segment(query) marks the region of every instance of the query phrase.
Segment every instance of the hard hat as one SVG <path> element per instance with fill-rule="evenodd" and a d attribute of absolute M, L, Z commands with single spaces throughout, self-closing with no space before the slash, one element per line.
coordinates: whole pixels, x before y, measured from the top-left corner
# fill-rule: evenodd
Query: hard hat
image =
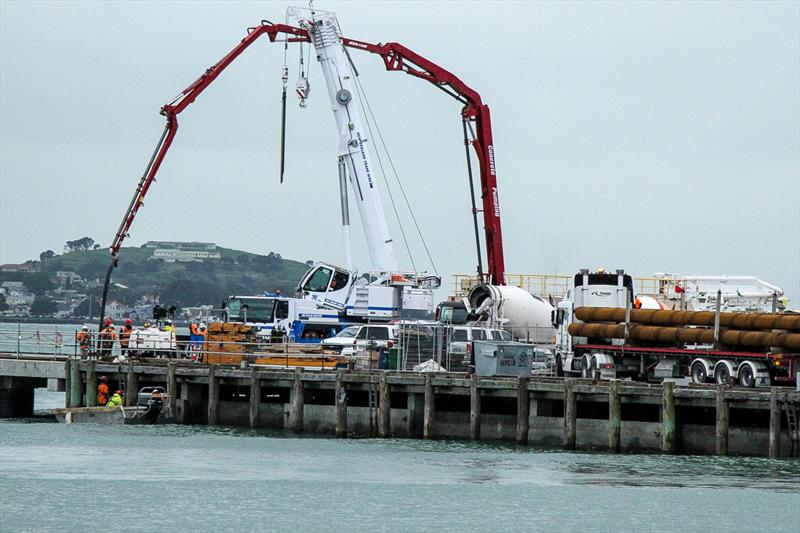
<path fill-rule="evenodd" d="M 168 319 L 164 322 L 167 324 L 172 324 L 172 321 Z"/>
<path fill-rule="evenodd" d="M 124 391 L 120 390 L 118 390 L 114 392 L 116 393 L 114 394 L 117 394 L 124 395 Z"/>
<path fill-rule="evenodd" d="M 201 323 L 199 327 L 202 329 L 205 329 L 206 328 L 206 324 L 205 323 Z"/>
<path fill-rule="evenodd" d="M 128 318 L 126 319 L 125 320 L 125 324 L 128 325 L 132 324 L 132 319 Z"/>
<path fill-rule="evenodd" d="M 111 319 L 105 319 L 105 320 L 104 324 L 107 325 L 107 326 L 112 324 L 112 323 Z"/>
<path fill-rule="evenodd" d="M 88 326 L 84 325 L 83 327 L 82 325 L 82 330 L 87 330 L 89 329 Z"/>

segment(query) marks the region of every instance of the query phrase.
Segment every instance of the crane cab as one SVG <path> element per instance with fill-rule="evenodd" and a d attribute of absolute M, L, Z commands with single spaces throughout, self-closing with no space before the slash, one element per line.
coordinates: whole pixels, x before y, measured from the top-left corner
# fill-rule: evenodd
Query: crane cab
<path fill-rule="evenodd" d="M 356 273 L 336 266 L 321 262 L 316 262 L 301 279 L 296 289 L 296 297 L 313 300 L 321 305 L 339 310 L 345 309 L 356 278 Z"/>

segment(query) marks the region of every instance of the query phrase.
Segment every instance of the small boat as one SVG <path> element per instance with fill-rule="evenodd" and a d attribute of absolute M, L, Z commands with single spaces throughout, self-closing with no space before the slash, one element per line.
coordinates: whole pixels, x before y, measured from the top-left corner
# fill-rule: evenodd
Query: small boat
<path fill-rule="evenodd" d="M 164 387 L 143 387 L 138 393 L 136 406 L 119 406 L 76 407 L 55 409 L 50 411 L 59 423 L 137 424 L 150 424 L 163 423 L 165 419 L 163 411 L 164 403 L 167 398 Z"/>

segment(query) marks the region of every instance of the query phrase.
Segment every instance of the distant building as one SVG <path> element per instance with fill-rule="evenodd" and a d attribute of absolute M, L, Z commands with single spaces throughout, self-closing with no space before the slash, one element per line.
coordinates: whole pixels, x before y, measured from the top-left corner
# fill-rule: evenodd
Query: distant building
<path fill-rule="evenodd" d="M 148 241 L 142 246 L 143 248 L 166 249 L 189 250 L 210 250 L 212 251 L 217 249 L 217 245 L 214 243 L 192 242 L 157 241 Z"/>
<path fill-rule="evenodd" d="M 34 266 L 33 263 L 24 263 L 22 264 L 6 264 L 0 265 L 0 271 L 5 272 L 30 272 L 34 270 Z"/>
<path fill-rule="evenodd" d="M 161 249 L 155 249 L 153 253 L 152 259 L 160 259 L 166 262 L 202 262 L 206 260 L 218 260 L 222 257 L 219 252 L 200 250 Z"/>
<path fill-rule="evenodd" d="M 59 285 L 62 286 L 66 285 L 67 283 L 72 284 L 81 283 L 84 279 L 79 275 L 72 271 L 57 271 L 56 276 L 58 280 Z"/>

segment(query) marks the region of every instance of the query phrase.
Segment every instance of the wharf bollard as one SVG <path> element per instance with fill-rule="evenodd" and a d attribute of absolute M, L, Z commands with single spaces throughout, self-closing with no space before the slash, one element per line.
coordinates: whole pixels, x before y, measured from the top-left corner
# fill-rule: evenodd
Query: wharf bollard
<path fill-rule="evenodd" d="M 429 439 L 433 438 L 435 427 L 435 401 L 434 390 L 430 373 L 425 373 L 424 398 L 423 434 L 423 439 Z"/>
<path fill-rule="evenodd" d="M 71 384 L 71 366 L 73 359 L 68 357 L 65 361 L 64 365 L 65 393 L 65 403 L 64 408 L 71 408 L 71 396 L 70 392 Z"/>
<path fill-rule="evenodd" d="M 379 384 L 379 406 L 378 429 L 378 433 L 380 437 L 387 438 L 391 436 L 390 416 L 391 404 L 391 399 L 390 390 L 387 379 L 388 371 L 384 371 L 380 373 Z"/>
<path fill-rule="evenodd" d="M 218 424 L 219 400 L 219 386 L 217 374 L 217 364 L 212 364 L 209 369 L 208 378 L 208 408 L 207 425 L 212 426 Z"/>
<path fill-rule="evenodd" d="M 86 380 L 85 403 L 86 407 L 93 407 L 97 406 L 97 389 L 96 360 L 88 360 L 86 363 Z"/>
<path fill-rule="evenodd" d="M 519 376 L 517 386 L 517 412 L 516 435 L 516 440 L 517 444 L 527 445 L 528 441 L 530 415 L 530 398 L 528 388 L 528 377 Z"/>
<path fill-rule="evenodd" d="M 721 385 L 717 387 L 716 396 L 716 415 L 715 438 L 715 450 L 717 455 L 728 455 L 729 419 L 729 407 L 725 397 L 725 386 Z"/>
<path fill-rule="evenodd" d="M 124 406 L 130 406 L 135 405 L 138 398 L 138 376 L 135 372 L 134 363 L 132 359 L 128 363 L 128 367 L 125 391 Z"/>
<path fill-rule="evenodd" d="M 70 399 L 70 407 L 80 407 L 82 402 L 81 393 L 81 386 L 80 363 L 79 359 L 74 359 L 70 367 L 70 387 L 69 391 Z"/>
<path fill-rule="evenodd" d="M 291 430 L 297 433 L 302 433 L 304 429 L 304 385 L 301 379 L 301 369 L 296 367 L 295 371 L 290 400 L 289 421 L 289 426 Z"/>
<path fill-rule="evenodd" d="M 477 376 L 473 373 L 470 377 L 470 438 L 473 440 L 480 440 L 481 434 L 481 393 L 477 386 Z"/>
<path fill-rule="evenodd" d="M 609 384 L 609 448 L 610 452 L 619 453 L 621 444 L 621 404 L 620 393 L 621 381 L 618 379 L 612 379 Z"/>
<path fill-rule="evenodd" d="M 662 385 L 662 422 L 661 433 L 662 441 L 661 448 L 664 453 L 675 453 L 676 425 L 676 419 L 674 389 L 674 382 L 664 382 Z"/>
<path fill-rule="evenodd" d="M 166 416 L 171 418 L 176 416 L 177 406 L 177 398 L 178 394 L 176 373 L 177 371 L 177 361 L 170 360 L 167 364 L 167 379 L 166 384 L 167 406 L 168 406 Z"/>
<path fill-rule="evenodd" d="M 574 378 L 566 378 L 564 381 L 564 446 L 568 449 L 574 449 L 576 445 L 577 402 L 576 394 L 573 389 L 574 385 Z"/>
<path fill-rule="evenodd" d="M 260 414 L 261 392 L 261 382 L 257 372 L 257 368 L 253 367 L 250 384 L 250 396 L 249 423 L 251 428 L 257 428 Z"/>
<path fill-rule="evenodd" d="M 770 400 L 769 404 L 770 408 L 769 437 L 769 443 L 768 456 L 771 458 L 776 458 L 780 456 L 780 438 L 781 416 L 781 405 L 778 399 L 778 391 L 776 387 L 771 387 L 770 394 Z"/>
<path fill-rule="evenodd" d="M 341 438 L 347 436 L 347 393 L 344 379 L 345 371 L 341 369 L 337 371 L 335 389 L 336 422 L 335 427 L 335 432 L 336 436 Z"/>

